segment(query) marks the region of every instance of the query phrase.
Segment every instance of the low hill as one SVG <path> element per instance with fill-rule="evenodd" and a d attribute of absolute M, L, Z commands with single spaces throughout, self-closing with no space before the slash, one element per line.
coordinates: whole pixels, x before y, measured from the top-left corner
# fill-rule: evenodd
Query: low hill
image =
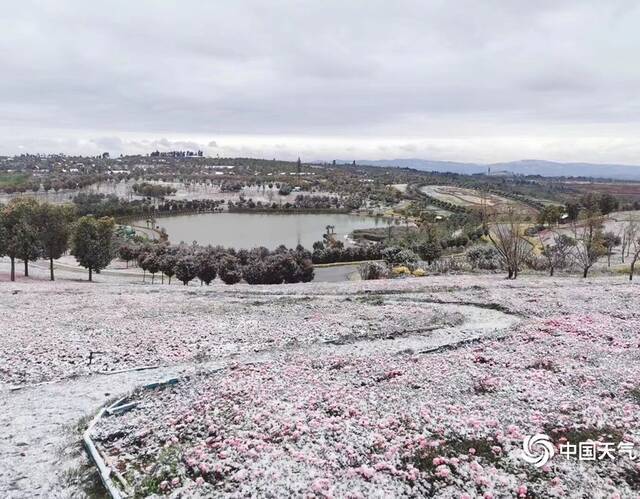
<path fill-rule="evenodd" d="M 576 162 L 566 163 L 532 159 L 488 164 L 428 160 L 414 158 L 410 159 L 370 160 L 356 160 L 356 164 L 363 165 L 412 168 L 425 171 L 449 172 L 463 174 L 486 174 L 490 168 L 491 174 L 538 175 L 546 177 L 581 177 L 602 178 L 624 180 L 640 180 L 640 166 L 634 165 L 604 164 Z M 343 163 L 350 163 L 348 160 Z"/>

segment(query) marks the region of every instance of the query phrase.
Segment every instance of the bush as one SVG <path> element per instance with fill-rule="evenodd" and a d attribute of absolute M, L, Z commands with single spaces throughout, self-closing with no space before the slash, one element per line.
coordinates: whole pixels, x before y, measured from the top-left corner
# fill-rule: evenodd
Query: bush
<path fill-rule="evenodd" d="M 382 279 L 388 277 L 388 273 L 387 269 L 383 264 L 376 262 L 365 262 L 359 266 L 359 273 L 362 280 L 371 280 Z"/>
<path fill-rule="evenodd" d="M 137 256 L 137 252 L 133 245 L 127 243 L 123 243 L 118 249 L 118 256 L 121 260 L 125 261 L 128 267 L 130 261 L 135 260 Z"/>
<path fill-rule="evenodd" d="M 184 255 L 177 260 L 175 267 L 175 272 L 176 278 L 186 285 L 197 276 L 198 268 L 194 258 L 192 255 Z"/>
<path fill-rule="evenodd" d="M 535 271 L 544 271 L 548 269 L 549 265 L 548 261 L 545 257 L 540 255 L 530 254 L 525 261 L 525 265 L 529 268 Z"/>
<path fill-rule="evenodd" d="M 165 253 L 160 256 L 160 271 L 169 278 L 169 284 L 172 278 L 175 274 L 175 269 L 180 256 L 176 248 L 174 247 L 169 247 Z"/>
<path fill-rule="evenodd" d="M 414 268 L 418 261 L 418 256 L 413 251 L 396 247 L 389 247 L 382 250 L 382 257 L 388 265 L 392 267 L 397 266 L 404 266 Z"/>
<path fill-rule="evenodd" d="M 417 255 L 413 251 L 405 249 L 400 252 L 396 255 L 396 260 L 394 263 L 398 264 L 401 266 L 407 267 L 411 269 L 415 267 L 419 259 Z"/>
<path fill-rule="evenodd" d="M 308 282 L 312 280 L 314 276 L 314 272 L 313 265 L 307 251 L 302 250 L 290 251 L 285 248 L 276 250 L 277 253 L 261 258 L 253 258 L 243 267 L 242 272 L 244 279 L 250 284 L 280 284 L 283 282 L 289 283 Z"/>
<path fill-rule="evenodd" d="M 252 284 L 281 284 L 283 281 L 283 271 L 280 265 L 283 260 L 276 256 L 271 256 L 264 259 L 259 259 L 255 258 L 249 261 L 247 265 L 243 267 L 242 274 L 247 283 Z"/>
<path fill-rule="evenodd" d="M 268 261 L 268 263 L 273 269 L 275 283 L 278 284 L 282 282 L 291 283 L 299 282 L 298 273 L 298 265 L 292 254 L 282 254 L 277 256 L 271 257 Z"/>
<path fill-rule="evenodd" d="M 160 263 L 161 265 L 160 257 L 155 254 L 154 252 L 146 253 L 143 263 L 143 268 L 152 274 L 152 283 L 154 282 L 154 278 L 156 273 L 160 270 Z"/>
<path fill-rule="evenodd" d="M 392 268 L 392 273 L 394 276 L 398 276 L 411 275 L 411 270 L 406 266 L 398 266 Z"/>
<path fill-rule="evenodd" d="M 208 286 L 212 280 L 214 280 L 217 274 L 217 265 L 218 255 L 216 251 L 213 247 L 210 246 L 197 252 L 194 259 L 197 266 L 197 277 Z"/>
<path fill-rule="evenodd" d="M 402 248 L 395 246 L 385 247 L 381 252 L 381 258 L 390 266 L 397 263 L 397 256 L 402 250 Z"/>
<path fill-rule="evenodd" d="M 472 270 L 480 269 L 485 270 L 495 270 L 500 268 L 500 261 L 498 252 L 494 247 L 485 245 L 481 246 L 475 246 L 469 249 L 466 254 L 467 261 L 470 265 Z"/>
<path fill-rule="evenodd" d="M 309 282 L 313 280 L 315 274 L 313 265 L 312 261 L 310 257 L 303 257 L 298 260 L 298 282 Z"/>
<path fill-rule="evenodd" d="M 382 248 L 381 244 L 376 244 L 364 246 L 352 246 L 347 248 L 339 247 L 322 247 L 322 249 L 319 244 L 314 246 L 314 250 L 312 256 L 313 263 L 326 263 L 347 262 L 367 260 L 377 260 L 382 258 L 381 254 Z"/>
<path fill-rule="evenodd" d="M 453 257 L 447 257 L 449 258 L 444 258 L 434 263 L 430 270 L 435 273 L 444 274 L 451 272 L 457 272 L 466 271 L 470 270 L 469 265 Z"/>
<path fill-rule="evenodd" d="M 242 274 L 244 279 L 247 283 L 252 285 L 257 284 L 265 284 L 266 276 L 268 272 L 264 261 L 256 259 L 252 259 L 248 263 L 242 267 Z"/>
<path fill-rule="evenodd" d="M 438 240 L 434 239 L 420 242 L 415 248 L 421 258 L 431 264 L 440 258 L 442 251 L 442 246 Z"/>
<path fill-rule="evenodd" d="M 218 270 L 218 273 L 223 282 L 229 285 L 238 283 L 242 278 L 242 270 L 236 257 L 231 255 L 226 255 L 221 259 Z"/>

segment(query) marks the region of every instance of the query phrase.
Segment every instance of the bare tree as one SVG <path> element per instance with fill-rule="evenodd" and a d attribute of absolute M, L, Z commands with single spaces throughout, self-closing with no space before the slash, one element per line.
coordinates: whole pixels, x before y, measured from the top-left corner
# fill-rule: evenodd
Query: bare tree
<path fill-rule="evenodd" d="M 553 276 L 556 269 L 566 268 L 570 262 L 573 250 L 576 244 L 575 240 L 564 234 L 560 234 L 554 233 L 553 240 L 551 243 L 546 243 L 540 233 L 538 235 L 542 248 L 542 255 L 546 260 L 550 275 Z"/>
<path fill-rule="evenodd" d="M 622 259 L 623 263 L 626 249 L 626 256 L 631 257 L 629 275 L 629 280 L 632 281 L 634 273 L 635 266 L 640 256 L 640 227 L 637 220 L 633 218 L 629 218 L 623 230 L 622 245 Z"/>
<path fill-rule="evenodd" d="M 625 256 L 629 257 L 633 246 L 638 237 L 638 233 L 640 228 L 636 219 L 630 218 L 624 226 L 622 231 L 621 250 L 621 260 L 623 264 L 625 261 Z"/>
<path fill-rule="evenodd" d="M 620 235 L 615 233 L 611 231 L 609 231 L 603 234 L 603 243 L 606 250 L 607 260 L 607 264 L 610 269 L 611 265 L 611 256 L 613 253 L 613 248 L 621 245 L 621 239 Z"/>
<path fill-rule="evenodd" d="M 593 216 L 588 216 L 577 223 L 573 223 L 573 232 L 576 243 L 574 249 L 574 253 L 576 261 L 583 270 L 583 278 L 586 278 L 590 269 L 597 261 L 600 257 L 605 255 L 607 251 L 604 245 L 602 231 L 602 218 L 598 215 Z"/>
<path fill-rule="evenodd" d="M 629 280 L 632 281 L 633 279 L 634 271 L 637 260 L 640 258 L 640 238 L 636 238 L 631 242 L 630 247 L 630 254 L 631 258 L 629 276 Z"/>
<path fill-rule="evenodd" d="M 510 209 L 504 218 L 495 222 L 488 232 L 488 236 L 491 242 L 497 251 L 502 262 L 508 273 L 508 279 L 516 279 L 524 261 L 529 256 L 533 249 L 533 245 L 523 236 L 523 231 L 522 224 L 517 220 L 517 216 L 513 209 Z"/>

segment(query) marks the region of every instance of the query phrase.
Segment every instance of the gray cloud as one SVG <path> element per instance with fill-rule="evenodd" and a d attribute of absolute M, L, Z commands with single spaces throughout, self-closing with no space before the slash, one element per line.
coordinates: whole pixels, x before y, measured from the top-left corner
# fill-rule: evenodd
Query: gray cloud
<path fill-rule="evenodd" d="M 172 2 L 112 0 L 98 4 L 79 0 L 23 1 L 4 5 L 0 30 L 0 133 L 0 153 L 66 148 L 71 152 L 98 152 L 103 149 L 125 152 L 147 152 L 155 148 L 186 144 L 216 151 L 296 157 L 301 150 L 316 158 L 324 154 L 400 155 L 435 154 L 444 159 L 516 159 L 530 153 L 548 159 L 590 160 L 607 143 L 605 161 L 633 161 L 640 122 L 640 66 L 636 63 L 639 40 L 640 7 L 633 1 L 473 1 L 448 2 L 408 0 L 304 1 Z M 520 154 L 508 143 L 523 147 Z"/>

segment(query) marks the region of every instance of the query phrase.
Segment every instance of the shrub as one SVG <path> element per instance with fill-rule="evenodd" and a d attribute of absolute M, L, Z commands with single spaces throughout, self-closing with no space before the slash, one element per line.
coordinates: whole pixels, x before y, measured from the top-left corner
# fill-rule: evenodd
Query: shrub
<path fill-rule="evenodd" d="M 129 266 L 129 262 L 136 259 L 137 255 L 136 251 L 132 245 L 128 243 L 123 243 L 118 249 L 118 257 L 122 260 L 126 262 L 127 267 Z"/>
<path fill-rule="evenodd" d="M 160 256 L 159 262 L 160 270 L 163 274 L 167 276 L 170 284 L 172 278 L 175 274 L 175 270 L 179 257 L 178 250 L 174 247 L 169 247 L 165 253 Z"/>
<path fill-rule="evenodd" d="M 471 265 L 471 269 L 495 270 L 500 267 L 500 262 L 499 255 L 496 249 L 491 246 L 482 245 L 480 246 L 475 246 L 469 249 L 466 254 L 467 261 Z"/>
<path fill-rule="evenodd" d="M 309 282 L 313 280 L 315 274 L 313 265 L 312 261 L 310 257 L 303 257 L 298 259 L 297 278 L 298 280 L 295 282 Z"/>
<path fill-rule="evenodd" d="M 426 275 L 426 274 L 425 270 L 421 268 L 418 268 L 413 271 L 413 275 L 417 277 L 422 277 Z"/>
<path fill-rule="evenodd" d="M 175 274 L 178 280 L 179 280 L 185 285 L 186 285 L 197 276 L 198 270 L 197 265 L 193 256 L 191 255 L 183 255 L 177 260 L 175 267 Z"/>
<path fill-rule="evenodd" d="M 539 255 L 529 254 L 525 261 L 525 265 L 529 268 L 536 271 L 543 271 L 548 269 L 549 265 L 548 260 L 543 256 Z"/>
<path fill-rule="evenodd" d="M 320 244 L 315 246 L 312 256 L 313 263 L 327 263 L 344 262 L 381 259 L 382 246 L 379 243 L 365 246 L 355 246 L 344 248 L 335 246 L 320 248 Z"/>
<path fill-rule="evenodd" d="M 405 267 L 414 268 L 417 263 L 419 259 L 417 255 L 413 251 L 405 249 L 400 252 L 396 255 L 396 259 L 395 263 Z"/>
<path fill-rule="evenodd" d="M 262 260 L 254 259 L 248 262 L 242 268 L 242 275 L 245 281 L 249 284 L 264 284 L 265 282 L 267 271 L 265 263 Z"/>
<path fill-rule="evenodd" d="M 314 276 L 314 272 L 313 265 L 308 253 L 303 250 L 297 250 L 293 252 L 286 249 L 279 249 L 277 253 L 261 258 L 252 258 L 242 269 L 242 273 L 245 280 L 250 284 L 274 284 L 304 282 L 308 282 L 312 280 Z"/>
<path fill-rule="evenodd" d="M 431 264 L 440 258 L 442 251 L 442 246 L 436 238 L 431 240 L 424 241 L 417 245 L 415 249 L 416 249 L 421 258 Z"/>
<path fill-rule="evenodd" d="M 217 274 L 217 267 L 218 253 L 213 247 L 209 246 L 206 248 L 202 249 L 195 254 L 195 261 L 197 268 L 197 277 L 208 286 L 212 280 L 214 280 Z"/>
<path fill-rule="evenodd" d="M 152 283 L 154 282 L 154 278 L 156 273 L 160 270 L 160 257 L 153 252 L 149 252 L 151 253 L 147 253 L 143 263 L 144 265 L 144 269 L 152 274 Z"/>
<path fill-rule="evenodd" d="M 466 271 L 470 270 L 468 264 L 453 257 L 447 257 L 449 258 L 444 258 L 434 263 L 430 270 L 436 273 L 445 274 L 451 272 L 455 272 Z"/>
<path fill-rule="evenodd" d="M 294 257 L 290 253 L 285 255 L 279 255 L 270 259 L 274 262 L 271 264 L 277 267 L 274 271 L 274 273 L 278 273 L 280 278 L 278 283 L 282 282 L 291 283 L 299 282 L 299 267 Z"/>
<path fill-rule="evenodd" d="M 414 268 L 418 261 L 418 256 L 413 251 L 406 249 L 402 249 L 398 247 L 387 247 L 382 252 L 382 257 L 388 265 L 392 267 L 397 266 L 404 266 Z"/>
<path fill-rule="evenodd" d="M 392 268 L 392 274 L 395 276 L 411 275 L 411 270 L 406 266 L 397 266 Z"/>
<path fill-rule="evenodd" d="M 395 246 L 385 247 L 381 252 L 381 258 L 389 265 L 395 265 L 398 261 L 397 256 L 402 250 L 402 248 Z"/>
<path fill-rule="evenodd" d="M 221 260 L 219 265 L 218 272 L 219 276 L 225 283 L 229 285 L 238 283 L 242 278 L 242 270 L 236 257 L 231 255 L 225 255 Z"/>
<path fill-rule="evenodd" d="M 365 262 L 359 266 L 359 273 L 362 280 L 373 280 L 386 278 L 388 274 L 387 268 L 382 264 L 377 262 Z"/>
<path fill-rule="evenodd" d="M 263 259 L 252 259 L 242 270 L 242 274 L 247 283 L 252 284 L 281 284 L 283 281 L 283 270 L 281 265 L 286 260 L 278 256 L 274 255 Z M 295 268 L 295 261 L 293 263 Z"/>

